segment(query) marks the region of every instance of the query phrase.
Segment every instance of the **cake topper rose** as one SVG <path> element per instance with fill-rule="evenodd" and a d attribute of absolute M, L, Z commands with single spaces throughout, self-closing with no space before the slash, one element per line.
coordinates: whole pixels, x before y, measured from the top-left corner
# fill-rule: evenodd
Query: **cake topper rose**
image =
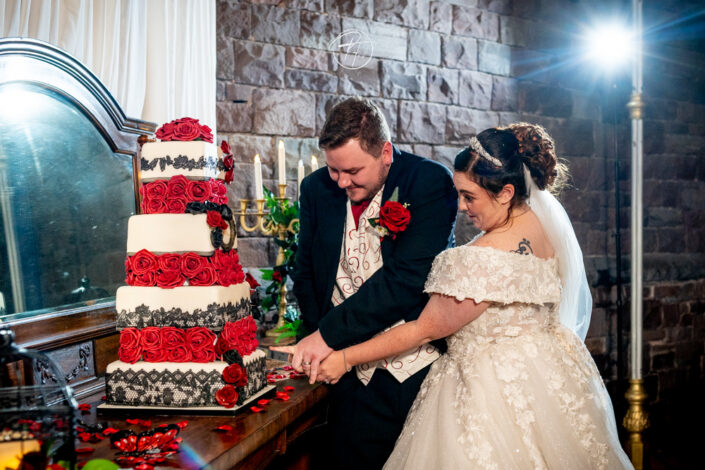
<path fill-rule="evenodd" d="M 187 117 L 177 119 L 163 125 L 157 130 L 155 136 L 162 141 L 203 141 L 213 143 L 213 135 L 211 130 L 208 126 L 199 124 L 199 120 Z"/>

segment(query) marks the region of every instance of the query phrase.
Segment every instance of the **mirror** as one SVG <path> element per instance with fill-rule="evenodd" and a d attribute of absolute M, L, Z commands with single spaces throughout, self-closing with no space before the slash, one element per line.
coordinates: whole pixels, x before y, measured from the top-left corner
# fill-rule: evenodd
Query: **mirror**
<path fill-rule="evenodd" d="M 135 212 L 135 204 L 131 155 L 114 152 L 91 120 L 63 95 L 46 88 L 26 83 L 0 84 L 0 320 L 55 310 L 59 307 L 91 304 L 114 297 L 116 289 L 124 283 L 124 264 L 127 218 Z"/>

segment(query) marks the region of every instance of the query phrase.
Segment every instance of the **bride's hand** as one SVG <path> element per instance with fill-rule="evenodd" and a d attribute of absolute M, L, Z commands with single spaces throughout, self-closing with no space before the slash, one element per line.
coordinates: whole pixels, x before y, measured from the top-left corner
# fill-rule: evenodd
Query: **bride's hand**
<path fill-rule="evenodd" d="M 337 383 L 342 376 L 347 372 L 343 353 L 339 350 L 332 353 L 320 364 L 316 380 L 331 384 Z"/>

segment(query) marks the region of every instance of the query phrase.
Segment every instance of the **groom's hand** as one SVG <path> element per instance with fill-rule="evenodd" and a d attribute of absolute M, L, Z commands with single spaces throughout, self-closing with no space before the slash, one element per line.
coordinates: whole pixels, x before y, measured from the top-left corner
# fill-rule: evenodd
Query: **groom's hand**
<path fill-rule="evenodd" d="M 309 376 L 309 381 L 312 385 L 316 380 L 317 375 L 320 362 L 330 355 L 334 351 L 324 341 L 319 331 L 317 330 L 298 343 L 292 362 L 294 369 L 300 372 L 302 371 Z"/>

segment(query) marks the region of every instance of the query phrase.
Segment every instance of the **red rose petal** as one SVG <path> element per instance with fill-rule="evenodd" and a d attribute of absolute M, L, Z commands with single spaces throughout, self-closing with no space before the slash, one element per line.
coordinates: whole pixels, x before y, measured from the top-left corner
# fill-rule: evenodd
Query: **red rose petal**
<path fill-rule="evenodd" d="M 94 452 L 95 449 L 90 447 L 83 447 L 79 448 L 76 448 L 75 451 L 78 454 L 88 454 Z"/>
<path fill-rule="evenodd" d="M 145 463 L 143 463 L 133 468 L 137 469 L 135 470 L 152 470 L 154 467 L 152 465 Z"/>
<path fill-rule="evenodd" d="M 288 371 L 289 371 L 293 370 L 293 367 L 288 365 L 283 367 L 283 370 Z"/>
<path fill-rule="evenodd" d="M 222 425 L 215 428 L 215 431 L 224 432 L 228 432 L 233 430 L 233 427 L 229 425 Z"/>
<path fill-rule="evenodd" d="M 107 400 L 107 396 L 106 395 L 102 395 L 104 396 L 101 396 L 101 401 L 105 401 Z"/>
<path fill-rule="evenodd" d="M 119 431 L 120 430 L 110 427 L 107 428 L 103 430 L 103 435 L 105 436 L 109 436 Z"/>
<path fill-rule="evenodd" d="M 261 399 L 257 401 L 257 404 L 261 406 L 266 406 L 272 400 L 270 399 Z"/>
<path fill-rule="evenodd" d="M 284 401 L 288 401 L 290 398 L 290 397 L 287 393 L 283 392 L 278 392 L 277 390 L 276 395 L 276 399 Z"/>
<path fill-rule="evenodd" d="M 188 423 L 188 421 L 182 421 L 175 424 L 181 429 L 183 429 L 187 427 Z"/>
<path fill-rule="evenodd" d="M 286 386 L 282 389 L 286 392 L 292 392 L 296 389 L 292 386 Z"/>
<path fill-rule="evenodd" d="M 82 404 L 80 404 L 78 405 L 78 409 L 82 411 L 90 411 L 91 407 L 91 405 L 86 403 Z"/>
<path fill-rule="evenodd" d="M 250 409 L 255 413 L 259 413 L 265 410 L 264 409 L 264 408 L 256 406 L 251 406 Z"/>

